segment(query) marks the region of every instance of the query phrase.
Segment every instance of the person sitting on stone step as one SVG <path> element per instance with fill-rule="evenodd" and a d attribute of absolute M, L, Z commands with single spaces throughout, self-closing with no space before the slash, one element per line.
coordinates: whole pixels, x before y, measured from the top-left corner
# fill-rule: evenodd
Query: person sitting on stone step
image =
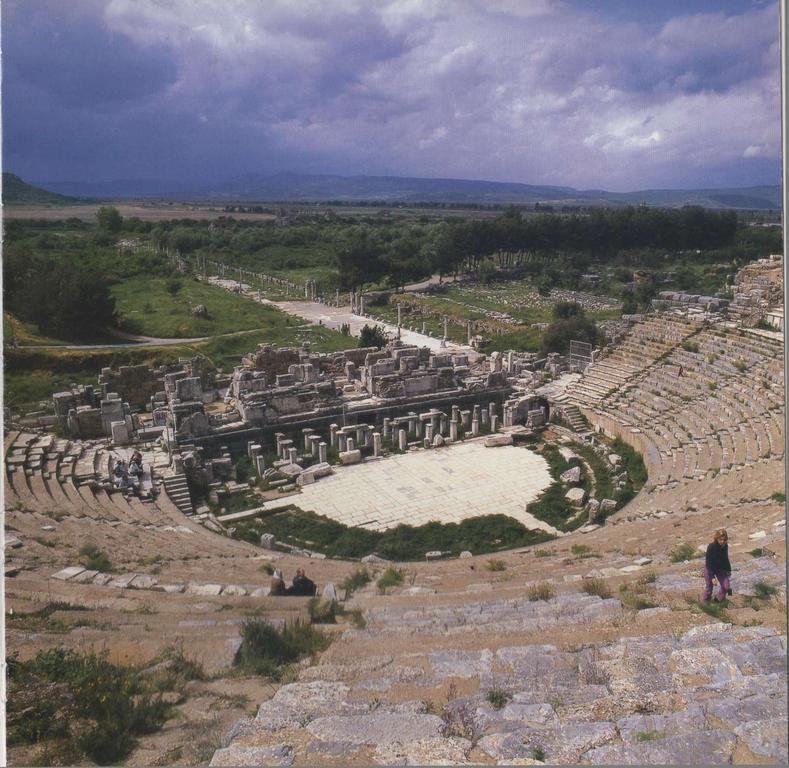
<path fill-rule="evenodd" d="M 128 472 L 124 465 L 123 461 L 121 459 L 117 459 L 115 466 L 113 470 L 114 483 L 117 488 L 126 488 L 129 483 L 129 477 Z"/>
<path fill-rule="evenodd" d="M 315 596 L 317 588 L 313 581 L 306 577 L 304 569 L 298 568 L 296 572 L 289 594 L 296 596 Z"/>
<path fill-rule="evenodd" d="M 703 601 L 708 602 L 712 596 L 713 588 L 713 578 L 717 579 L 719 587 L 715 598 L 715 602 L 722 602 L 727 596 L 732 594 L 730 583 L 731 567 L 728 555 L 728 536 L 725 529 L 719 529 L 715 532 L 713 541 L 706 548 L 704 573 L 705 587 L 703 594 Z"/>
<path fill-rule="evenodd" d="M 275 569 L 271 579 L 269 596 L 285 596 L 287 592 L 285 585 L 283 573 L 280 569 Z"/>

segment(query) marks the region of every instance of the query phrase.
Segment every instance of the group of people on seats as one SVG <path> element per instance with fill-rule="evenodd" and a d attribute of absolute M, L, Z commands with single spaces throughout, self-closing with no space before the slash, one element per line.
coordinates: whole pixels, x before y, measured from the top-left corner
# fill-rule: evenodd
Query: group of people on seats
<path fill-rule="evenodd" d="M 143 474 L 142 461 L 142 454 L 138 451 L 134 451 L 127 467 L 125 463 L 121 458 L 117 458 L 113 470 L 112 477 L 115 487 L 121 489 L 137 489 Z"/>
<path fill-rule="evenodd" d="M 317 589 L 316 585 L 313 581 L 306 577 L 304 569 L 298 568 L 295 576 L 292 581 L 292 585 L 288 588 L 285 584 L 283 573 L 280 569 L 276 569 L 272 576 L 270 588 L 270 596 L 315 596 Z"/>

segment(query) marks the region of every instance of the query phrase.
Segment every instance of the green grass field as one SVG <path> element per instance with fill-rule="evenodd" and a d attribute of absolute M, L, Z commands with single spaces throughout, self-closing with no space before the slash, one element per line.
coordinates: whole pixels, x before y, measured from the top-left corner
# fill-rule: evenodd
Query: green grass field
<path fill-rule="evenodd" d="M 185 278 L 174 279 L 135 277 L 114 285 L 111 291 L 116 301 L 120 329 L 130 333 L 161 338 L 198 337 L 287 324 L 287 317 L 274 309 L 216 287 Z M 191 310 L 198 305 L 204 305 L 208 312 L 208 317 L 195 317 Z M 168 286 L 179 286 L 176 292 L 168 291 Z"/>

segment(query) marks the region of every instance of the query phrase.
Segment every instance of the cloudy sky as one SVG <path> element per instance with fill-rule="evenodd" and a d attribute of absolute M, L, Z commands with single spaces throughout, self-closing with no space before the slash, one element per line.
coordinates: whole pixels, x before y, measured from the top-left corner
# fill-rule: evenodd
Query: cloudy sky
<path fill-rule="evenodd" d="M 248 173 L 296 172 L 470 178 L 615 190 L 772 184 L 780 182 L 780 66 L 776 0 L 173 0 L 2 0 L 3 167 L 33 181 L 137 179 L 221 180 Z"/>

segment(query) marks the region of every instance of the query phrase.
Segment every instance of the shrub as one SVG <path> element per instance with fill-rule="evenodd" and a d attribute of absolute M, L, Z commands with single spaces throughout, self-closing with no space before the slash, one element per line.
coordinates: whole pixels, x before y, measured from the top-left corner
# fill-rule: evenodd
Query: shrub
<path fill-rule="evenodd" d="M 275 569 L 272 563 L 268 562 L 265 562 L 259 566 L 258 570 L 269 575 L 273 575 Z"/>
<path fill-rule="evenodd" d="M 505 571 L 507 567 L 505 562 L 500 559 L 492 559 L 487 561 L 485 568 L 489 571 L 494 572 L 501 571 Z"/>
<path fill-rule="evenodd" d="M 377 586 L 381 593 L 385 593 L 385 591 L 388 587 L 392 587 L 401 584 L 404 578 L 402 570 L 389 567 L 377 581 Z"/>
<path fill-rule="evenodd" d="M 785 503 L 786 499 L 785 493 L 781 492 L 776 492 L 771 495 L 771 500 L 781 503 Z"/>
<path fill-rule="evenodd" d="M 127 756 L 135 746 L 136 736 L 157 730 L 167 718 L 168 707 L 134 668 L 116 665 L 108 662 L 106 652 L 83 654 L 61 648 L 40 651 L 31 661 L 9 660 L 9 679 L 8 730 L 9 744 L 58 744 L 60 758 L 71 763 L 82 762 L 85 755 L 98 764 L 116 764 Z"/>
<path fill-rule="evenodd" d="M 486 699 L 494 709 L 499 710 L 503 708 L 512 697 L 512 695 L 507 691 L 499 687 L 493 687 L 487 691 Z"/>
<path fill-rule="evenodd" d="M 581 556 L 586 554 L 591 551 L 590 547 L 585 545 L 579 544 L 575 544 L 571 546 L 571 551 L 574 555 Z"/>
<path fill-rule="evenodd" d="M 252 460 L 247 456 L 242 456 L 236 461 L 235 465 L 236 479 L 238 483 L 246 483 L 250 477 L 254 477 L 256 473 L 253 467 Z"/>
<path fill-rule="evenodd" d="M 683 543 L 678 545 L 669 552 L 669 558 L 672 563 L 677 563 L 690 560 L 700 556 L 700 554 L 696 548 L 686 543 Z"/>
<path fill-rule="evenodd" d="M 287 665 L 305 657 L 310 656 L 327 648 L 331 639 L 308 624 L 297 621 L 279 628 L 262 619 L 251 619 L 242 624 L 242 642 L 234 658 L 234 666 L 243 672 L 280 679 Z"/>
<path fill-rule="evenodd" d="M 537 746 L 532 749 L 532 759 L 536 760 L 540 762 L 545 762 L 545 752 L 543 748 Z"/>
<path fill-rule="evenodd" d="M 172 296 L 174 296 L 181 290 L 182 284 L 181 280 L 176 278 L 172 278 L 167 280 L 165 286 L 168 293 Z"/>
<path fill-rule="evenodd" d="M 111 563 L 107 555 L 94 544 L 90 543 L 86 543 L 79 550 L 80 559 L 81 564 L 88 570 L 94 570 L 102 572 L 108 572 L 112 570 Z"/>
<path fill-rule="evenodd" d="M 538 549 L 534 551 L 535 558 L 536 557 L 546 557 L 551 556 L 551 552 L 547 550 Z"/>
<path fill-rule="evenodd" d="M 754 549 L 749 552 L 749 553 L 752 557 L 757 558 L 764 556 L 764 552 L 763 548 L 754 548 Z"/>
<path fill-rule="evenodd" d="M 582 585 L 582 591 L 589 595 L 595 595 L 603 599 L 607 599 L 612 596 L 612 592 L 606 583 L 600 579 L 590 579 L 584 581 Z"/>
<path fill-rule="evenodd" d="M 684 341 L 681 345 L 682 349 L 688 352 L 694 353 L 698 353 L 699 349 L 698 343 L 689 341 Z"/>
<path fill-rule="evenodd" d="M 542 600 L 546 601 L 552 599 L 556 594 L 555 589 L 551 583 L 547 582 L 542 582 L 528 587 L 527 594 L 528 598 L 531 602 Z"/>
<path fill-rule="evenodd" d="M 364 586 L 370 582 L 372 577 L 366 569 L 367 568 L 360 568 L 341 582 L 340 587 L 346 591 L 346 597 L 351 595 L 356 590 Z"/>
<path fill-rule="evenodd" d="M 637 583 L 640 586 L 644 586 L 655 583 L 657 580 L 657 574 L 653 571 L 648 571 L 638 578 Z"/>

